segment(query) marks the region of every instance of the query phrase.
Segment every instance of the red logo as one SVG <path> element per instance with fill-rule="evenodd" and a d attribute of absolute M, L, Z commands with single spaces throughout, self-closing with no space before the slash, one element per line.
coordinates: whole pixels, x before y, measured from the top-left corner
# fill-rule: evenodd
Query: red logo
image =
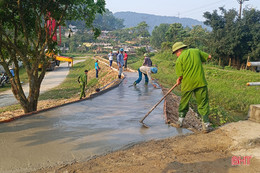
<path fill-rule="evenodd" d="M 242 156 L 244 157 L 238 156 L 234 156 L 231 158 L 231 162 L 232 166 L 239 165 L 250 165 L 250 159 L 253 157 L 251 156 Z"/>

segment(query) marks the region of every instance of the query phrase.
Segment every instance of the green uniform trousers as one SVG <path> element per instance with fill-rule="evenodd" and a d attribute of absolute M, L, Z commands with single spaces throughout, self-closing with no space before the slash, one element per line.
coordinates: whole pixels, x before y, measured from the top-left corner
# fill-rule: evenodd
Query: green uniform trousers
<path fill-rule="evenodd" d="M 186 91 L 181 93 L 181 99 L 179 107 L 179 117 L 184 118 L 186 115 L 189 109 L 189 102 L 191 98 L 192 94 L 193 93 L 194 93 L 196 100 L 199 114 L 201 115 L 203 122 L 209 122 L 208 116 L 209 112 L 209 105 L 208 94 L 208 90 L 207 86 L 205 86 L 203 87 L 197 88 L 191 91 Z"/>
<path fill-rule="evenodd" d="M 86 96 L 85 93 L 85 83 L 80 83 L 80 91 L 81 89 L 80 98 L 81 100 L 81 98 Z"/>

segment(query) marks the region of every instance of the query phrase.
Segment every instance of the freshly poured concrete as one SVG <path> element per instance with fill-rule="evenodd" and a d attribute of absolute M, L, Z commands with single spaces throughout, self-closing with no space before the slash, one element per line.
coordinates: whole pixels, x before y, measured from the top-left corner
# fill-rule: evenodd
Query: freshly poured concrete
<path fill-rule="evenodd" d="M 91 100 L 87 100 L 62 107 L 25 118 L 20 119 L 10 123 L 0 124 L 0 172 L 26 172 L 35 170 L 44 167 L 54 166 L 58 164 L 62 164 L 71 163 L 75 161 L 83 161 L 89 159 L 94 156 L 104 154 L 119 149 L 125 148 L 136 143 L 147 140 L 164 138 L 190 132 L 185 129 L 176 129 L 165 124 L 163 116 L 163 102 L 143 121 L 151 128 L 143 128 L 138 121 L 163 97 L 161 89 L 155 89 L 150 85 L 146 88 L 143 82 L 135 87 L 128 87 L 137 78 L 136 73 L 128 73 L 126 78 L 120 86 L 106 93 Z"/>

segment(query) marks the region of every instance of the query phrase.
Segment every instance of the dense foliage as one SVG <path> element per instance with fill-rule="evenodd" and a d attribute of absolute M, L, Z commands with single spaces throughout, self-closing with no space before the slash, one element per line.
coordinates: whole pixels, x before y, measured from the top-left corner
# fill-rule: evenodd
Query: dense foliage
<path fill-rule="evenodd" d="M 225 10 L 222 6 L 220 9 L 220 15 L 216 9 L 212 13 L 208 12 L 204 12 L 204 16 L 206 19 L 205 24 L 212 28 L 211 32 L 205 29 L 198 25 L 191 28 L 184 28 L 180 23 L 168 24 L 162 24 L 154 29 L 150 38 L 152 46 L 158 49 L 164 49 L 170 48 L 172 44 L 179 41 L 183 42 L 191 47 L 196 47 L 212 54 L 214 59 L 219 61 L 219 64 L 224 66 L 231 65 L 240 68 L 243 63 L 244 66 L 249 56 L 251 60 L 259 60 L 260 54 L 260 11 L 253 9 L 248 9 L 244 10 L 242 18 L 239 18 L 237 11 L 233 9 L 229 10 Z"/>
<path fill-rule="evenodd" d="M 210 42 L 209 46 L 213 49 L 211 49 L 212 53 L 215 57 L 219 57 L 226 65 L 230 58 L 232 60 L 232 64 L 240 68 L 241 64 L 246 62 L 248 55 L 253 60 L 259 59 L 260 53 L 260 36 L 259 32 L 260 26 L 260 11 L 254 10 L 256 9 L 244 10 L 243 18 L 240 19 L 237 13 L 234 9 L 228 10 L 228 11 L 223 8 L 220 8 L 221 14 L 218 14 L 216 10 L 211 13 L 207 12 L 203 14 L 206 19 L 205 24 L 211 26 L 213 30 L 210 34 Z"/>
<path fill-rule="evenodd" d="M 95 36 L 100 33 L 98 29 L 93 26 L 93 22 L 97 13 L 103 13 L 105 10 L 105 0 L 54 0 L 47 1 L 37 0 L 0 0 L 0 63 L 4 68 L 10 78 L 13 93 L 17 100 L 19 101 L 25 112 L 29 112 L 37 110 L 37 106 L 41 83 L 44 78 L 49 59 L 45 54 L 47 48 L 47 52 L 51 52 L 55 51 L 57 43 L 54 39 L 55 33 L 59 25 L 63 25 L 66 20 L 84 20 L 88 28 L 92 28 Z M 19 68 L 18 61 L 22 61 L 28 77 L 29 87 L 30 87 L 28 97 L 23 90 L 19 76 Z M 12 62 L 15 67 L 14 69 L 15 77 L 12 76 L 9 70 L 9 66 Z M 38 72 L 38 67 L 41 62 L 43 64 L 42 71 Z"/>
<path fill-rule="evenodd" d="M 127 41 L 139 42 L 139 44 L 141 44 L 145 45 L 149 43 L 149 38 L 150 34 L 148 31 L 149 26 L 148 25 L 146 22 L 141 22 L 135 27 L 128 28 L 112 31 L 114 32 L 109 33 L 109 35 L 111 38 L 115 38 L 116 41 L 120 43 L 120 42 L 123 43 Z"/>

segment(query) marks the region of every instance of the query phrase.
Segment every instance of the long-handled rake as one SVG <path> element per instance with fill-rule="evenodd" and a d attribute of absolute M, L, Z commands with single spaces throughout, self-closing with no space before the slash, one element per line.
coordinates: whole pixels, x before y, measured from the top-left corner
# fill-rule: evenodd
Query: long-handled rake
<path fill-rule="evenodd" d="M 160 104 L 171 91 L 177 86 L 178 86 L 177 83 L 164 95 L 158 103 L 154 105 L 151 109 L 139 122 L 142 123 L 143 126 L 147 128 L 150 127 L 148 126 L 143 122 L 146 117 Z"/>

